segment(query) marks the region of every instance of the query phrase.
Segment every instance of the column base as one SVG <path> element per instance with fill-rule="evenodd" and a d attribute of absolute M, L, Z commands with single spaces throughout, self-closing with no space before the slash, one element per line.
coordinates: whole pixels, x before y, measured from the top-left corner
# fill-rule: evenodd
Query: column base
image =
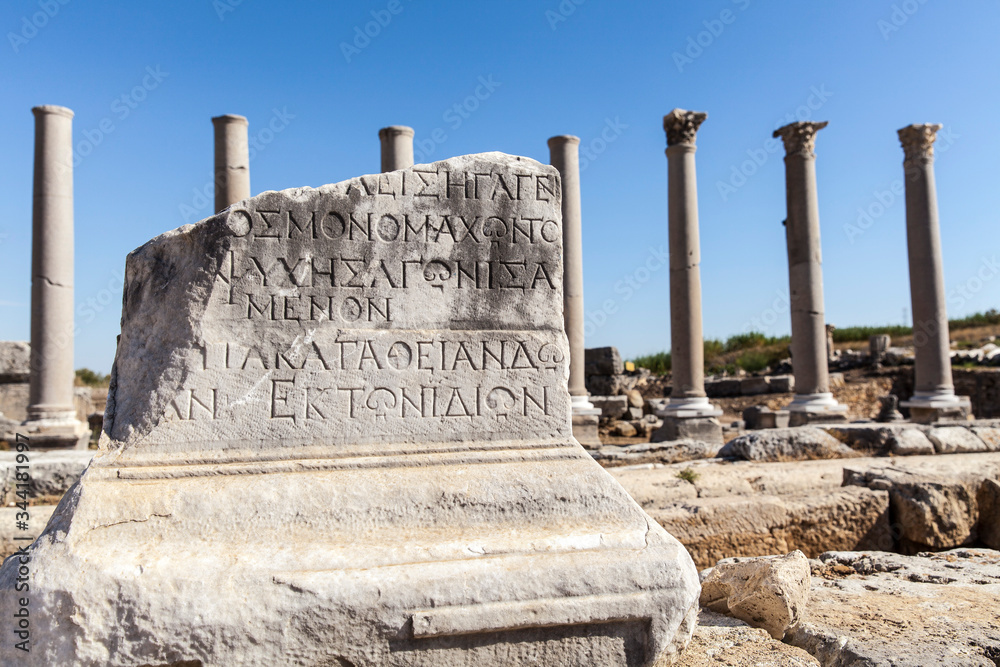
<path fill-rule="evenodd" d="M 972 415 L 970 398 L 966 396 L 956 396 L 952 389 L 929 392 L 916 391 L 911 400 L 900 402 L 900 407 L 910 408 L 910 421 L 922 424 L 929 424 L 941 421 L 964 421 L 969 419 Z"/>
<path fill-rule="evenodd" d="M 663 425 L 654 431 L 651 437 L 651 442 L 666 442 L 678 440 L 694 440 L 714 444 L 723 445 L 724 441 L 721 423 L 714 417 L 677 417 L 659 414 L 663 421 Z"/>
<path fill-rule="evenodd" d="M 788 427 L 790 422 L 790 414 L 788 410 L 781 409 L 777 410 L 772 410 L 764 406 L 752 406 L 743 411 L 742 416 L 747 430 L 753 430 L 783 428 Z"/>
<path fill-rule="evenodd" d="M 600 448 L 604 444 L 600 441 L 598 429 L 599 417 L 592 415 L 582 415 L 574 413 L 572 416 L 572 429 L 574 438 L 585 448 L 590 449 Z"/>
<path fill-rule="evenodd" d="M 20 427 L 17 432 L 29 437 L 31 449 L 77 449 L 84 450 L 88 448 L 91 432 L 87 423 L 78 421 L 75 417 L 75 411 L 71 412 L 71 417 L 32 419 L 31 416 L 38 413 L 29 406 L 29 419 L 21 423 Z"/>
<path fill-rule="evenodd" d="M 580 444 L 586 448 L 599 448 L 602 444 L 599 438 L 598 426 L 602 411 L 591 403 L 587 395 L 571 396 L 572 424 L 573 435 Z"/>
<path fill-rule="evenodd" d="M 811 394 L 796 394 L 792 402 L 785 408 L 789 413 L 789 426 L 799 426 L 811 424 L 832 423 L 846 423 L 848 406 L 838 403 L 830 392 L 823 392 Z"/>
<path fill-rule="evenodd" d="M 717 417 L 723 414 L 722 410 L 710 404 L 707 397 L 694 397 L 692 398 L 670 398 L 665 407 L 661 410 L 657 410 L 657 416 L 664 418 L 668 417 L 675 418 L 704 418 Z"/>

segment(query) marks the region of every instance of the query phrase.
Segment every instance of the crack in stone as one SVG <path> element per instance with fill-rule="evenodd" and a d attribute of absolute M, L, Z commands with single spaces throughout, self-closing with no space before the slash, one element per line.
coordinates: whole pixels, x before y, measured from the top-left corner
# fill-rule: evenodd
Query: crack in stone
<path fill-rule="evenodd" d="M 56 282 L 44 276 L 36 276 L 36 278 L 45 282 L 49 285 L 55 287 L 68 288 L 72 288 L 72 285 L 68 285 Z"/>
<path fill-rule="evenodd" d="M 158 514 L 154 513 L 144 519 L 129 519 L 108 524 L 100 524 L 94 527 L 94 529 L 105 528 L 128 523 L 142 523 L 147 522 L 154 517 L 163 518 L 168 518 L 172 517 L 172 514 Z"/>

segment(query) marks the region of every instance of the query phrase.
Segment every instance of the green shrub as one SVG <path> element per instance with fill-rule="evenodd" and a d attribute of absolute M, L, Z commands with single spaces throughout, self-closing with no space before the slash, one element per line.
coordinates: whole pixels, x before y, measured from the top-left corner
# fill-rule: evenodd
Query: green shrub
<path fill-rule="evenodd" d="M 681 470 L 676 473 L 676 477 L 694 485 L 701 475 L 691 468 L 686 468 Z"/>
<path fill-rule="evenodd" d="M 761 349 L 749 350 L 745 352 L 737 359 L 735 364 L 747 372 L 752 373 L 761 371 L 770 366 L 774 366 L 786 356 L 786 352 L 784 347 L 776 347 L 769 349 Z"/>
<path fill-rule="evenodd" d="M 885 325 L 883 326 L 858 326 L 839 328 L 834 329 L 833 334 L 834 343 L 848 342 L 867 341 L 872 335 L 887 334 L 894 337 L 910 336 L 913 328 L 899 325 Z"/>
<path fill-rule="evenodd" d="M 722 354 L 725 352 L 725 346 L 723 341 L 715 339 L 706 339 L 703 341 L 704 357 L 706 360 Z"/>
<path fill-rule="evenodd" d="M 752 331 L 731 336 L 726 340 L 725 347 L 725 352 L 732 352 L 762 346 L 767 344 L 767 336 L 760 332 Z"/>
<path fill-rule="evenodd" d="M 981 326 L 988 326 L 1000 324 L 1000 312 L 996 309 L 990 309 L 983 313 L 976 313 L 966 317 L 948 321 L 950 329 L 956 329 L 971 328 Z"/>
<path fill-rule="evenodd" d="M 77 370 L 75 375 L 78 383 L 83 386 L 100 387 L 107 386 L 110 380 L 110 376 L 99 373 L 87 368 L 82 368 Z"/>
<path fill-rule="evenodd" d="M 659 352 L 653 354 L 637 357 L 631 360 L 638 367 L 646 368 L 654 373 L 661 374 L 669 372 L 671 368 L 671 354 L 668 352 Z"/>

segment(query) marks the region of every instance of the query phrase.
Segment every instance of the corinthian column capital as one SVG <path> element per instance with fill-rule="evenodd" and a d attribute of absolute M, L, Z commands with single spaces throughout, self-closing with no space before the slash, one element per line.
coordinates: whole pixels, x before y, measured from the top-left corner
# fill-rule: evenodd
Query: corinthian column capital
<path fill-rule="evenodd" d="M 707 113 L 690 111 L 677 108 L 664 117 L 663 124 L 666 134 L 668 147 L 680 144 L 694 145 L 697 132 L 700 126 L 707 118 Z"/>
<path fill-rule="evenodd" d="M 828 121 L 814 122 L 794 122 L 781 127 L 774 131 L 772 137 L 781 137 L 785 147 L 787 156 L 798 155 L 808 158 L 815 158 L 815 140 L 817 131 L 824 128 L 828 125 Z"/>
<path fill-rule="evenodd" d="M 934 158 L 933 144 L 936 139 L 936 133 L 942 128 L 942 124 L 913 124 L 897 130 L 904 152 L 904 163 L 917 162 L 923 163 L 932 162 Z"/>

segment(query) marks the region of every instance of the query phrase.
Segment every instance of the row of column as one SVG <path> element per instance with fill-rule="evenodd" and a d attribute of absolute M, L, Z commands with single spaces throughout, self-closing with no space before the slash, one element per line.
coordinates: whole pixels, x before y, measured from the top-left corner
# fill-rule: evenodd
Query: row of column
<path fill-rule="evenodd" d="M 700 270 L 700 251 L 695 158 L 697 133 L 708 114 L 678 109 L 664 117 L 668 166 L 668 219 L 673 393 L 661 415 L 667 423 L 658 435 L 662 440 L 689 437 L 721 439 L 721 428 L 715 418 L 723 413 L 709 402 L 705 393 Z M 847 408 L 835 400 L 830 390 L 822 276 L 822 266 L 815 145 L 816 135 L 828 122 L 793 122 L 774 131 L 773 136 L 782 139 L 786 152 L 786 242 L 788 255 L 793 366 L 796 394 L 788 408 L 791 424 L 844 420 Z M 904 149 L 907 178 L 907 231 L 916 350 L 914 398 L 905 403 L 916 421 L 931 421 L 954 410 L 968 409 L 968 399 L 954 396 L 949 353 L 949 341 L 933 172 L 933 140 L 940 125 L 913 125 L 898 131 Z M 564 315 L 570 350 L 569 390 L 573 403 L 575 432 L 584 440 L 596 442 L 596 413 L 585 389 L 582 236 L 578 147 L 579 137 L 564 135 L 549 138 L 550 162 L 560 173 L 563 181 Z M 413 130 L 402 125 L 380 129 L 382 172 L 413 166 Z"/>
<path fill-rule="evenodd" d="M 73 226 L 72 111 L 63 106 L 36 106 L 33 218 L 30 398 L 26 426 L 35 437 L 63 443 L 81 440 L 81 425 L 76 421 L 73 397 Z M 668 166 L 668 222 L 673 386 L 671 399 L 661 415 L 666 421 L 663 439 L 691 436 L 712 438 L 721 411 L 709 403 L 704 390 L 699 231 L 695 159 L 697 133 L 708 114 L 676 109 L 664 117 Z M 898 132 L 904 151 L 907 240 L 915 341 L 915 394 L 905 403 L 916 422 L 969 414 L 969 399 L 954 394 L 933 161 L 933 144 L 940 124 L 909 125 Z M 846 407 L 837 403 L 830 394 L 823 301 L 822 265 L 815 160 L 815 138 L 826 122 L 794 122 L 773 132 L 785 145 L 787 218 L 785 222 L 789 267 L 793 364 L 796 394 L 790 408 L 793 423 L 843 418 Z M 550 163 L 560 172 L 563 184 L 564 318 L 570 349 L 569 387 L 577 430 L 583 440 L 596 443 L 597 411 L 589 401 L 584 381 L 584 310 L 578 137 L 563 134 L 549 139 Z M 214 117 L 216 211 L 250 197 L 248 122 L 242 115 Z M 413 129 L 403 125 L 380 129 L 382 172 L 413 166 Z"/>
<path fill-rule="evenodd" d="M 777 129 L 772 136 L 781 138 L 785 148 L 787 218 L 785 222 L 789 270 L 792 352 L 796 394 L 789 407 L 791 424 L 844 420 L 847 407 L 837 403 L 830 392 L 823 297 L 821 248 L 814 148 L 817 131 L 827 126 L 827 122 L 795 122 Z M 962 418 L 970 413 L 969 398 L 954 395 L 936 193 L 933 169 L 933 144 L 940 125 L 916 124 L 897 131 L 905 154 L 907 238 L 912 307 L 914 312 L 915 394 L 902 405 L 910 408 L 912 420 L 927 423 L 943 418 Z M 669 209 L 671 318 L 673 377 L 672 397 L 662 417 L 707 419 L 718 413 L 705 399 L 701 321 L 698 230 L 694 160 L 696 134 L 707 114 L 675 109 L 663 119 L 667 138 Z"/>

